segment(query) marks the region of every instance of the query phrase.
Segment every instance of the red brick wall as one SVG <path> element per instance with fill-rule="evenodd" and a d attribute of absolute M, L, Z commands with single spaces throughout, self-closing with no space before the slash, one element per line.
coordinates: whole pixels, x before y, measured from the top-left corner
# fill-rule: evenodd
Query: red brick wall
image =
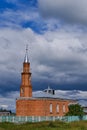
<path fill-rule="evenodd" d="M 68 104 L 71 102 L 67 100 L 50 99 L 19 99 L 17 100 L 16 101 L 16 115 L 19 116 L 63 116 L 64 114 L 68 112 Z M 56 109 L 57 103 L 59 106 L 59 113 L 57 113 Z M 50 104 L 52 104 L 52 113 L 50 113 Z M 65 105 L 65 113 L 63 111 L 63 105 Z"/>

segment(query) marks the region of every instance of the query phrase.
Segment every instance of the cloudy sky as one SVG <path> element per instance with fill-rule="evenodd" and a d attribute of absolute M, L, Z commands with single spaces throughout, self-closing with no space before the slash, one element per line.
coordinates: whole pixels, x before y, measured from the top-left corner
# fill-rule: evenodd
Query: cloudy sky
<path fill-rule="evenodd" d="M 27 43 L 29 47 L 29 58 L 31 65 L 32 79 L 33 91 L 46 89 L 48 85 L 57 90 L 70 91 L 76 90 L 83 91 L 87 92 L 87 5 L 87 1 L 85 0 L 46 0 L 0 0 L 0 99 L 3 101 L 0 101 L 0 107 L 8 107 L 8 104 L 10 104 L 10 107 L 15 108 L 12 102 L 12 98 L 16 99 L 15 98 L 19 96 L 19 91 L 21 82 L 21 78 L 22 64 L 24 59 L 25 51 L 25 47 Z M 84 93 L 81 94 L 84 95 Z"/>

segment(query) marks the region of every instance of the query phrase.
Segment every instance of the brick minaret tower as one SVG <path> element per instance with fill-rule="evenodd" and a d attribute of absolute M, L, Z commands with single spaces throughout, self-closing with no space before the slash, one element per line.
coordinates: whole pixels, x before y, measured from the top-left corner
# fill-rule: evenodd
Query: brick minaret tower
<path fill-rule="evenodd" d="M 26 46 L 26 52 L 23 64 L 23 72 L 21 74 L 21 80 L 20 93 L 20 97 L 32 97 L 32 90 L 31 79 L 30 66 L 28 55 L 28 46 Z"/>

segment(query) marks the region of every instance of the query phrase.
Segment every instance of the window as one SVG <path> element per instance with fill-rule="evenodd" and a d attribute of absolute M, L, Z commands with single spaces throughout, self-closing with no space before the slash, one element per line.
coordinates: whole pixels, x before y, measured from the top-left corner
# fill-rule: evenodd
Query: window
<path fill-rule="evenodd" d="M 23 88 L 21 88 L 21 92 L 23 95 L 24 91 Z"/>
<path fill-rule="evenodd" d="M 59 113 L 59 104 L 57 104 L 56 108 L 56 112 Z"/>
<path fill-rule="evenodd" d="M 65 113 L 65 105 L 63 105 L 63 113 Z"/>
<path fill-rule="evenodd" d="M 50 113 L 52 113 L 52 104 L 50 104 Z"/>

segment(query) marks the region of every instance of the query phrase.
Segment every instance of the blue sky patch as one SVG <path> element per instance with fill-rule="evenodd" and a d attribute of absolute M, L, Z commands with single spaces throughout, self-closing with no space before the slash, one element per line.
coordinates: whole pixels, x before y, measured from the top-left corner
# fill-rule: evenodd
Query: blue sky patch
<path fill-rule="evenodd" d="M 0 11 L 2 11 L 6 9 L 16 9 L 18 7 L 13 3 L 9 3 L 3 0 L 1 0 L 0 3 Z"/>

